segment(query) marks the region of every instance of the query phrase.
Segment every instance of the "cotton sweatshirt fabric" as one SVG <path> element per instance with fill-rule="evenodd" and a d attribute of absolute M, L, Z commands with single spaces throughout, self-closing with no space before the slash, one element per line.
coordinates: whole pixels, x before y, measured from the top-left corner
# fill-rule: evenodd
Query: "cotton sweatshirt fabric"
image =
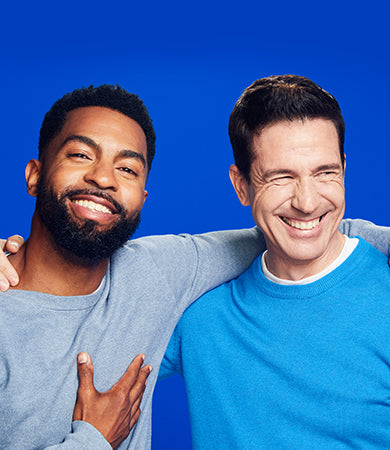
<path fill-rule="evenodd" d="M 141 406 L 142 413 L 138 422 L 121 447 L 140 450 L 150 448 L 152 394 L 161 360 L 174 327 L 185 308 L 205 291 L 239 274 L 249 265 L 264 244 L 257 229 L 237 232 L 220 232 L 197 236 L 166 236 L 143 238 L 129 242 L 112 257 L 108 271 L 97 291 L 87 296 L 61 297 L 29 291 L 11 290 L 0 295 L 0 449 L 35 449 L 49 447 L 65 449 L 111 449 L 110 445 L 94 427 L 84 422 L 71 423 L 78 385 L 76 357 L 80 351 L 89 352 L 94 365 L 94 380 L 97 391 L 106 391 L 120 378 L 134 357 L 142 352 L 146 355 L 145 362 L 153 366 Z"/>
<path fill-rule="evenodd" d="M 262 274 L 260 256 L 243 275 L 207 293 L 186 311 L 175 330 L 160 369 L 161 378 L 177 372 L 184 377 L 188 396 L 194 449 L 227 449 L 231 450 L 268 449 L 390 449 L 390 335 L 387 323 L 390 313 L 390 273 L 387 257 L 360 239 L 358 245 L 347 260 L 330 273 L 315 282 L 303 285 L 281 285 L 271 282 Z"/>
<path fill-rule="evenodd" d="M 154 369 L 149 378 L 141 407 L 142 411 L 139 421 L 121 447 L 141 450 L 150 448 L 152 395 L 160 363 L 175 324 L 186 307 L 204 292 L 237 275 L 248 267 L 257 254 L 264 250 L 264 241 L 255 229 L 235 232 L 220 232 L 197 236 L 163 236 L 143 238 L 129 242 L 111 258 L 109 269 L 97 291 L 88 296 L 60 297 L 29 291 L 11 290 L 0 295 L 0 449 L 14 449 L 61 448 L 61 450 L 110 449 L 109 444 L 95 428 L 86 422 L 71 422 L 78 386 L 76 356 L 80 351 L 90 352 L 95 368 L 95 386 L 100 392 L 109 389 L 122 375 L 135 355 L 145 352 L 146 360 Z M 361 234 L 388 254 L 390 239 L 390 229 L 376 227 L 369 223 L 357 220 L 344 222 L 340 231 L 350 235 Z"/>

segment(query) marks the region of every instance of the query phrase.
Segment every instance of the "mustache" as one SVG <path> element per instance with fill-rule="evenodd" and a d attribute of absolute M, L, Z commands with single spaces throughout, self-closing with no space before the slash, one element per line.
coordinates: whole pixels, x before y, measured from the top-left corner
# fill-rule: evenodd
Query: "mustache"
<path fill-rule="evenodd" d="M 102 198 L 108 201 L 113 204 L 116 209 L 117 213 L 121 215 L 122 214 L 126 213 L 125 208 L 120 205 L 116 200 L 112 198 L 112 196 L 105 192 L 99 190 L 93 189 L 73 189 L 69 188 L 61 194 L 60 200 L 74 196 L 79 195 L 90 195 Z"/>

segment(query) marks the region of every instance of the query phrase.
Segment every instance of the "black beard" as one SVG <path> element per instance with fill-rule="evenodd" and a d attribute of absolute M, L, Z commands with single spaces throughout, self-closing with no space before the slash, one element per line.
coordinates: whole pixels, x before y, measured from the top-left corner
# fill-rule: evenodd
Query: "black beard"
<path fill-rule="evenodd" d="M 65 192 L 58 198 L 51 189 L 46 187 L 41 180 L 38 186 L 36 206 L 37 212 L 42 221 L 52 235 L 57 244 L 77 257 L 89 260 L 92 263 L 108 258 L 130 238 L 136 230 L 140 222 L 140 213 L 131 218 L 127 218 L 127 211 L 119 204 L 107 194 L 100 191 L 88 190 L 69 190 Z M 81 194 L 92 195 L 104 198 L 108 200 L 115 206 L 119 220 L 107 230 L 99 230 L 99 224 L 92 220 L 85 219 L 82 224 L 77 223 L 71 216 L 67 209 L 65 200 L 72 196 Z"/>

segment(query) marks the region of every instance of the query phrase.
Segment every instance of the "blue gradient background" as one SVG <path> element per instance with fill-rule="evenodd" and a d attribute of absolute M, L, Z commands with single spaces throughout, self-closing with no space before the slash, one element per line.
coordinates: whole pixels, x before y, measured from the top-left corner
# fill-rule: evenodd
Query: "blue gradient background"
<path fill-rule="evenodd" d="M 195 3 L 169 2 L 134 3 L 129 1 L 52 3 L 46 2 L 22 3 L 3 5 L 0 13 L 1 147 L 2 237 L 17 232 L 27 237 L 34 201 L 25 194 L 24 168 L 28 160 L 37 155 L 38 132 L 43 115 L 53 102 L 67 91 L 90 84 L 117 83 L 140 96 L 145 102 L 154 121 L 157 134 L 157 152 L 147 188 L 149 193 L 138 235 L 203 231 L 252 226 L 250 211 L 241 207 L 230 184 L 227 171 L 232 159 L 227 132 L 228 117 L 241 91 L 257 78 L 273 74 L 291 73 L 308 76 L 335 95 L 341 105 L 347 126 L 345 151 L 347 155 L 346 187 L 347 191 L 346 217 L 362 217 L 384 225 L 390 223 L 386 200 L 389 160 L 389 56 L 388 7 L 385 1 L 372 1 L 368 4 L 350 1 L 252 2 L 215 2 L 201 0 Z M 155 395 L 153 449 L 185 450 L 191 448 L 183 382 L 178 376 L 159 384 Z"/>

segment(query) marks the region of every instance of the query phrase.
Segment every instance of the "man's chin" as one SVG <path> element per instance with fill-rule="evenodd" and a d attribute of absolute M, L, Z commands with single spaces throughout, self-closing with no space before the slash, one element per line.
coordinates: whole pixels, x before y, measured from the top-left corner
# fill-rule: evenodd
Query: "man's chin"
<path fill-rule="evenodd" d="M 57 245 L 77 257 L 85 260 L 94 261 L 100 261 L 108 258 L 118 249 L 134 234 L 140 223 L 140 213 L 138 212 L 129 218 L 126 211 L 119 205 L 117 209 L 119 213 L 115 214 L 116 218 L 115 223 L 108 225 L 103 224 L 91 219 L 86 219 L 80 220 L 71 208 L 69 209 L 67 194 L 58 199 L 51 190 L 42 184 L 38 186 L 37 207 L 37 211 L 40 218 L 43 223 L 52 236 Z"/>

